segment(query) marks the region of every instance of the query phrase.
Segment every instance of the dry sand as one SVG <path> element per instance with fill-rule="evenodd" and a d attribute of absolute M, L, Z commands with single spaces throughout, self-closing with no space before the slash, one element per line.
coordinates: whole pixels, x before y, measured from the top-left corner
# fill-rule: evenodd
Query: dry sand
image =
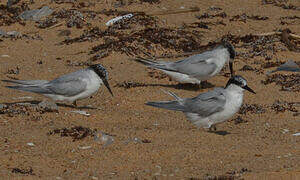
<path fill-rule="evenodd" d="M 150 69 L 129 60 L 130 57 L 119 52 L 112 52 L 106 57 L 95 62 L 103 64 L 109 72 L 109 82 L 115 95 L 113 98 L 104 86 L 92 97 L 78 102 L 79 106 L 90 105 L 99 109 L 80 109 L 92 114 L 87 116 L 69 112 L 77 109 L 67 106 L 59 106 L 59 111 L 43 113 L 32 108 L 18 107 L 23 113 L 0 114 L 0 175 L 1 179 L 204 179 L 232 178 L 257 179 L 300 179 L 300 137 L 291 135 L 300 131 L 300 115 L 290 111 L 278 112 L 269 107 L 277 101 L 300 102 L 299 87 L 297 91 L 281 91 L 281 86 L 274 83 L 265 85 L 260 82 L 266 79 L 266 72 L 275 68 L 262 69 L 260 65 L 268 61 L 259 55 L 252 58 L 237 57 L 235 63 L 235 72 L 246 78 L 250 87 L 256 91 L 256 95 L 245 92 L 244 103 L 261 105 L 264 109 L 265 113 L 257 113 L 256 109 L 237 115 L 247 122 L 236 124 L 233 119 L 218 126 L 218 133 L 210 133 L 203 129 L 198 129 L 187 121 L 183 113 L 148 107 L 143 104 L 148 101 L 171 100 L 169 96 L 162 92 L 161 89 L 172 91 L 182 97 L 191 97 L 212 88 L 183 88 L 167 78 L 155 78 L 149 76 Z M 139 11 L 150 13 L 183 8 L 199 7 L 201 11 L 178 14 L 158 15 L 158 27 L 168 27 L 176 29 L 183 27 L 188 31 L 196 30 L 202 32 L 197 41 L 201 46 L 216 40 L 229 33 L 238 36 L 263 33 L 289 28 L 294 34 L 300 35 L 300 3 L 296 0 L 287 2 L 299 9 L 291 10 L 270 4 L 264 5 L 258 0 L 249 1 L 239 0 L 199 0 L 195 1 L 167 0 L 154 4 L 125 1 L 125 5 L 116 9 L 134 12 Z M 83 26 L 82 30 L 75 27 L 67 28 L 64 19 L 58 19 L 64 24 L 58 27 L 41 29 L 36 27 L 37 23 L 28 21 L 25 26 L 18 23 L 1 26 L 1 30 L 10 31 L 15 30 L 32 37 L 40 36 L 43 40 L 23 37 L 19 39 L 0 38 L 0 55 L 9 55 L 9 57 L 0 57 L 0 79 L 14 78 L 21 79 L 43 79 L 50 80 L 59 76 L 86 67 L 84 66 L 69 66 L 70 62 L 85 62 L 94 55 L 89 54 L 90 49 L 104 40 L 101 37 L 97 40 L 71 44 L 57 45 L 66 38 L 58 36 L 59 30 L 71 30 L 70 38 L 80 37 L 83 31 L 96 26 L 103 30 L 107 28 L 104 23 L 115 16 L 97 14 L 95 19 L 86 19 L 91 23 L 91 27 Z M 105 132 L 114 136 L 114 143 L 105 147 L 91 136 L 75 141 L 70 137 L 62 137 L 58 134 L 48 135 L 49 131 L 62 128 L 70 128 L 76 126 L 80 126 Z M 6 83 L 1 83 L 0 90 L 1 94 L 0 103 L 13 103 L 25 101 L 40 101 L 45 98 L 34 94 L 21 92 L 5 88 Z M 289 51 L 283 42 L 279 41 L 275 43 L 285 49 L 272 54 L 270 62 L 293 60 L 299 63 L 299 52 Z M 45 1 L 36 0 L 28 6 L 33 9 L 47 5 L 55 10 L 72 8 L 72 3 L 57 4 L 49 0 Z M 115 1 L 96 1 L 94 6 L 79 8 L 97 11 L 114 8 Z M 212 22 L 222 21 L 227 25 L 208 25 L 210 29 L 192 28 L 182 26 L 201 21 Z M 224 86 L 228 79 L 223 73 L 207 81 L 214 86 Z M 144 83 L 150 85 L 145 87 L 124 88 L 115 86 L 125 81 Z M 257 20 L 251 19 L 230 21 L 234 16 L 244 14 L 269 18 L 265 20 Z M 224 18 L 219 17 L 200 20 L 195 17 L 204 13 L 215 14 L 225 12 L 228 16 Z M 150 53 L 157 56 L 167 52 L 175 54 L 181 52 L 166 48 L 160 49 L 156 46 Z M 239 71 L 245 65 L 249 65 L 258 71 Z M 235 43 L 237 52 L 243 52 L 248 49 L 238 47 Z M 291 20 L 280 19 L 287 16 L 298 16 Z M 289 75 L 297 73 L 280 72 L 275 74 Z M 128 141 L 137 137 L 144 142 Z M 29 95 L 33 99 L 15 99 Z M 209 10 L 211 6 L 221 8 L 215 11 Z M 141 29 L 146 27 L 139 25 L 134 28 Z M 299 112 L 299 104 L 293 107 Z"/>

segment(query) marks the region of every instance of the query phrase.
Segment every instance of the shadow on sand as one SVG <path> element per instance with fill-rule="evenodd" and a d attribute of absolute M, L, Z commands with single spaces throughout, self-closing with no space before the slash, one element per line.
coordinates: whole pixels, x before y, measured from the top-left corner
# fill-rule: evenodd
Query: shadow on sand
<path fill-rule="evenodd" d="M 33 100 L 31 101 L 22 101 L 18 102 L 6 103 L 2 103 L 8 106 L 13 105 L 24 105 L 28 104 L 33 105 L 37 105 L 43 101 L 39 101 Z M 86 109 L 97 109 L 97 108 L 85 106 L 79 106 L 75 107 L 77 106 L 61 103 L 56 103 L 57 106 L 61 107 L 65 107 L 77 109 L 81 110 Z"/>
<path fill-rule="evenodd" d="M 138 87 L 164 87 L 178 89 L 182 89 L 192 91 L 197 91 L 202 89 L 206 89 L 215 87 L 214 85 L 206 81 L 203 82 L 202 81 L 200 85 L 194 84 L 176 84 L 172 85 L 160 84 L 148 84 L 136 82 L 127 82 L 119 83 L 113 87 L 121 87 L 127 89 Z"/>

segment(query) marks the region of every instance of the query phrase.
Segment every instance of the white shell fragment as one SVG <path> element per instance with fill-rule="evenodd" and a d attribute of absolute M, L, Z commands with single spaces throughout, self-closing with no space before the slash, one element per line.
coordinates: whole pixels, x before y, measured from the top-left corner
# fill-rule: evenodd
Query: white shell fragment
<path fill-rule="evenodd" d="M 79 149 L 84 150 L 92 148 L 92 146 L 78 146 Z"/>
<path fill-rule="evenodd" d="M 104 147 L 111 145 L 114 141 L 114 138 L 111 136 L 101 131 L 99 131 L 95 134 L 94 139 L 94 140 L 103 144 L 103 148 Z"/>
<path fill-rule="evenodd" d="M 70 111 L 73 113 L 82 114 L 80 115 L 90 116 L 90 114 L 85 111 L 81 111 L 79 110 L 77 111 Z"/>
<path fill-rule="evenodd" d="M 125 15 L 116 17 L 106 22 L 106 26 L 111 26 L 117 22 L 123 20 L 132 18 L 134 15 L 130 13 L 130 14 Z"/>
<path fill-rule="evenodd" d="M 28 143 L 27 144 L 27 145 L 32 147 L 35 146 L 34 143 L 30 142 Z"/>

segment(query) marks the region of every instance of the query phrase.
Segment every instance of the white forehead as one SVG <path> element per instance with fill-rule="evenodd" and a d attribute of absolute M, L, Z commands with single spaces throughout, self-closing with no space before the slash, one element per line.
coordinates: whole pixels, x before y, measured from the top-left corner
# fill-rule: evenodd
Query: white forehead
<path fill-rule="evenodd" d="M 243 85 L 241 86 L 246 86 L 247 85 L 247 81 L 242 77 L 241 76 L 237 76 L 236 78 L 235 76 L 235 80 L 241 83 Z"/>

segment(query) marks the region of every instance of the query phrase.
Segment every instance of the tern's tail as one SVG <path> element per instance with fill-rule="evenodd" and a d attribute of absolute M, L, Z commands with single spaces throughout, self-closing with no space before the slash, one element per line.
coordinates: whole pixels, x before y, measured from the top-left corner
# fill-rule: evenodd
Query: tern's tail
<path fill-rule="evenodd" d="M 170 63 L 162 61 L 158 62 L 153 61 L 143 58 L 139 57 L 139 58 L 134 59 L 135 61 L 143 64 L 149 67 L 155 68 L 157 69 L 168 70 L 171 68 L 167 66 L 169 65 L 168 64 Z"/>
<path fill-rule="evenodd" d="M 146 105 L 152 106 L 154 107 L 166 109 L 170 110 L 179 111 L 185 111 L 185 106 L 183 106 L 180 102 L 176 101 L 161 101 L 159 102 L 147 102 Z"/>
<path fill-rule="evenodd" d="M 12 83 L 16 84 L 25 85 L 35 85 L 47 83 L 50 81 L 44 80 L 1 80 L 4 82 Z"/>
<path fill-rule="evenodd" d="M 14 89 L 22 91 L 31 92 L 41 94 L 51 94 L 52 92 L 48 89 L 41 87 L 43 86 L 33 85 L 21 85 L 19 86 L 5 86 L 8 88 Z"/>
<path fill-rule="evenodd" d="M 186 108 L 185 107 L 183 104 L 184 99 L 181 98 L 174 93 L 169 91 L 161 90 L 166 93 L 176 99 L 174 100 L 176 101 L 168 101 L 152 102 L 147 102 L 146 105 L 152 106 L 154 107 L 166 109 L 170 110 L 181 111 L 185 111 Z"/>

